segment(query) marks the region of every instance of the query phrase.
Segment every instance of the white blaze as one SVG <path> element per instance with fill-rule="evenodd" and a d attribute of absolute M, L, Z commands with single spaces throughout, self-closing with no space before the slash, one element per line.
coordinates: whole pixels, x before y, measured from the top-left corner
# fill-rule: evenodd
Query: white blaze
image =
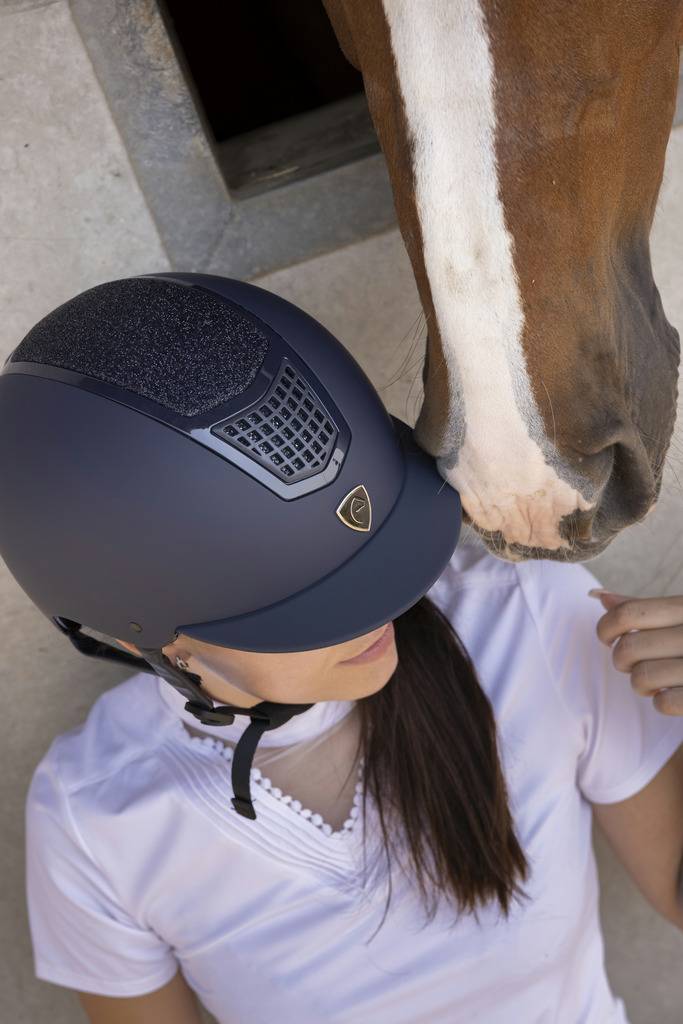
<path fill-rule="evenodd" d="M 560 517 L 575 510 L 595 507 L 548 465 L 529 428 L 539 437 L 544 426 L 531 389 L 521 340 L 524 322 L 519 286 L 513 260 L 513 241 L 507 229 L 499 193 L 494 144 L 493 66 L 484 20 L 478 0 L 383 0 L 409 128 L 414 144 L 414 174 L 417 209 L 423 236 L 425 262 L 453 395 L 461 394 L 462 408 L 450 410 L 449 425 L 441 454 L 446 456 L 465 424 L 465 438 L 455 468 L 439 470 L 459 493 L 464 508 L 480 528 L 502 532 L 506 541 L 554 549 L 568 544 L 559 534 Z"/>

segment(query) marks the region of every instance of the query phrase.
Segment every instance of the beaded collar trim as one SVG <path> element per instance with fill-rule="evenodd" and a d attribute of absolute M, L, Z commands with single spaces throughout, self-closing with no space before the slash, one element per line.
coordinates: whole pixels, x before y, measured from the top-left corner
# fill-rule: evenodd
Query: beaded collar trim
<path fill-rule="evenodd" d="M 251 767 L 250 780 L 282 804 L 288 806 L 295 812 L 315 826 L 326 835 L 334 839 L 351 833 L 359 816 L 362 800 L 364 757 L 360 757 L 352 806 L 349 816 L 344 822 L 341 829 L 335 830 L 320 814 L 303 807 L 300 801 L 287 794 L 283 794 L 280 788 L 274 786 L 271 780 L 261 772 L 259 768 Z M 185 728 L 181 719 L 176 719 L 177 731 L 187 743 L 197 745 L 201 748 L 208 749 L 217 754 L 230 764 L 232 762 L 233 748 L 214 736 L 210 735 L 200 737 L 189 733 Z"/>

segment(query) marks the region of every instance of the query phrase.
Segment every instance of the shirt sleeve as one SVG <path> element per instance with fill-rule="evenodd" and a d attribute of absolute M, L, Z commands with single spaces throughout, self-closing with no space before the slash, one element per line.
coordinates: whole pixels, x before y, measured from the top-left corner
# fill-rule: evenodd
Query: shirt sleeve
<path fill-rule="evenodd" d="M 655 708 L 651 697 L 640 696 L 632 687 L 630 675 L 616 669 L 612 662 L 612 650 L 598 639 L 595 626 L 605 611 L 600 601 L 588 595 L 588 589 L 603 586 L 583 564 L 540 560 L 519 563 L 518 569 L 526 599 L 536 623 L 548 666 L 549 681 L 555 688 L 578 737 L 577 785 L 586 799 L 593 803 L 619 802 L 638 792 L 655 776 L 683 742 L 683 716 L 665 716 Z"/>
<path fill-rule="evenodd" d="M 25 810 L 26 838 L 26 895 L 36 978 L 91 993 L 115 996 L 134 996 L 153 991 L 170 980 L 178 968 L 178 963 L 169 946 L 154 932 L 135 921 L 120 904 L 111 885 L 89 853 L 77 829 L 53 756 L 54 743 L 34 772 L 28 791 Z"/>

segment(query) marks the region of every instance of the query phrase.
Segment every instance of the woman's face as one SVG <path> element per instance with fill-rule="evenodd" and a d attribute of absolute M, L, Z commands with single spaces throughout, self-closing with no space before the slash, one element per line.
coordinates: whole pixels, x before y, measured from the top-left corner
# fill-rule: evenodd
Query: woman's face
<path fill-rule="evenodd" d="M 337 645 L 303 652 L 261 653 L 216 646 L 180 634 L 177 640 L 162 649 L 174 666 L 177 656 L 187 661 L 189 671 L 201 676 L 202 686 L 213 699 L 245 707 L 264 701 L 283 703 L 312 703 L 329 700 L 354 700 L 370 695 L 383 687 L 391 677 L 398 663 L 393 621 L 369 633 Z M 371 659 L 349 662 L 380 639 L 384 640 Z M 139 654 L 134 645 L 118 640 L 122 645 L 134 653 Z"/>

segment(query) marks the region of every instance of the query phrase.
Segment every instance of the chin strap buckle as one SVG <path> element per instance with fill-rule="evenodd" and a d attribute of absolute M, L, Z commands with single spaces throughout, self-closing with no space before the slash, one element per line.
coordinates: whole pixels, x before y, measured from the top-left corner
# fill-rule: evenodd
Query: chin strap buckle
<path fill-rule="evenodd" d="M 193 701 L 187 701 L 185 705 L 185 710 L 189 712 L 203 724 L 220 726 L 233 724 L 235 719 L 235 715 L 230 706 L 221 705 L 210 708 Z"/>

